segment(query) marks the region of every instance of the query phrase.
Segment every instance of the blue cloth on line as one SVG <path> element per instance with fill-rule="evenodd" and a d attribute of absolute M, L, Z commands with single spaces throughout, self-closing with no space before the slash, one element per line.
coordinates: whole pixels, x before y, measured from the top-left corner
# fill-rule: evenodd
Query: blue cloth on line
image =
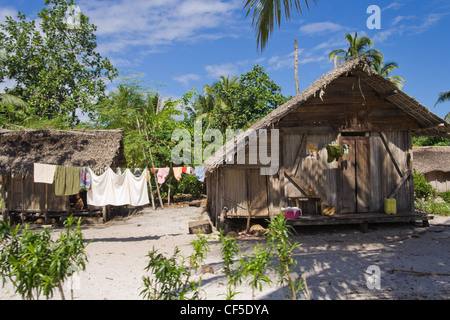
<path fill-rule="evenodd" d="M 195 167 L 195 175 L 199 181 L 204 182 L 205 174 L 205 168 L 202 166 L 199 166 Z"/>

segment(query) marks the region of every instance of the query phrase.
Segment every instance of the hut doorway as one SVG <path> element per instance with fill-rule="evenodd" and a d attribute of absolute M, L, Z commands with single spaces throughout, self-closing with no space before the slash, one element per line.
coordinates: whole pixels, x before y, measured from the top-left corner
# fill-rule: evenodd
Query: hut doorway
<path fill-rule="evenodd" d="M 341 213 L 362 213 L 370 211 L 370 142 L 369 137 L 363 136 L 341 136 L 340 140 L 340 144 L 343 148 L 344 154 L 340 159 L 340 166 L 342 174 L 341 201 Z"/>

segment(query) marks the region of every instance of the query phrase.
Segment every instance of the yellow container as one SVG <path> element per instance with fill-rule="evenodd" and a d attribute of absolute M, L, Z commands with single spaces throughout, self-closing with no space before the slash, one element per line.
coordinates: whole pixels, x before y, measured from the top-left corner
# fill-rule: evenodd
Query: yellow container
<path fill-rule="evenodd" d="M 390 214 L 394 215 L 397 213 L 396 206 L 396 199 L 392 198 L 385 198 L 384 206 L 384 210 L 386 214 Z"/>
<path fill-rule="evenodd" d="M 335 208 L 334 206 L 330 206 L 324 205 L 322 211 L 322 215 L 331 216 L 333 216 L 335 213 Z"/>

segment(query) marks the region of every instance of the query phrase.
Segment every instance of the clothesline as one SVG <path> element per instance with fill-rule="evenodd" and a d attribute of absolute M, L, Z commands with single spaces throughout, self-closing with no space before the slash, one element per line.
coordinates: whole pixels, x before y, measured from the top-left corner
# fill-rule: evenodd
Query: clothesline
<path fill-rule="evenodd" d="M 202 166 L 197 166 L 195 167 L 173 167 L 172 170 L 173 170 L 174 176 L 178 181 L 181 179 L 182 173 L 188 174 L 196 177 L 200 182 L 204 182 L 205 174 L 205 168 Z M 157 182 L 162 185 L 170 172 L 170 168 L 152 168 L 151 170 L 152 172 L 157 174 Z"/>
<path fill-rule="evenodd" d="M 119 206 L 123 205 L 142 206 L 149 203 L 147 184 L 150 180 L 149 170 L 146 168 L 141 174 L 139 169 L 135 170 L 134 175 L 128 168 L 122 173 L 115 173 L 110 167 L 102 175 L 96 175 L 90 167 L 77 167 L 53 165 L 34 163 L 34 183 L 40 183 L 55 184 L 55 194 L 61 196 L 73 195 L 85 190 L 87 191 L 87 205 L 99 206 L 112 205 Z M 176 167 L 172 168 L 176 179 L 180 181 L 182 173 L 189 174 L 196 177 L 199 181 L 204 182 L 205 171 L 203 166 L 195 167 Z M 159 184 L 164 183 L 166 178 L 170 171 L 170 168 L 152 168 L 151 171 L 157 173 L 157 180 Z"/>
<path fill-rule="evenodd" d="M 109 205 L 120 206 L 124 205 L 141 206 L 145 205 L 149 203 L 147 184 L 148 171 L 146 168 L 139 178 L 127 168 L 123 173 L 117 174 L 109 167 L 102 175 L 96 175 L 89 167 L 77 167 L 53 165 L 34 163 L 34 183 L 55 184 L 55 194 L 59 196 L 67 196 L 77 194 L 83 190 L 87 190 L 87 204 L 94 206 L 104 206 Z"/>

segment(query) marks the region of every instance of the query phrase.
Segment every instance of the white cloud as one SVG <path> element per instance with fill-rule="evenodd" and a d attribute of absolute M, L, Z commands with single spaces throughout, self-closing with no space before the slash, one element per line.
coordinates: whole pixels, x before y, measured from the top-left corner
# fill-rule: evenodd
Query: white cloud
<path fill-rule="evenodd" d="M 404 4 L 397 0 L 395 0 L 395 1 L 385 7 L 384 7 L 381 9 L 382 11 L 390 9 L 392 9 L 396 10 L 402 7 L 403 5 L 404 7 Z"/>
<path fill-rule="evenodd" d="M 212 65 L 207 65 L 205 68 L 206 73 L 207 71 L 208 77 L 215 78 L 220 78 L 218 77 L 223 76 L 228 77 L 226 76 L 233 77 L 239 75 L 239 68 L 237 64 L 238 63 L 222 63 L 224 64 Z"/>
<path fill-rule="evenodd" d="M 234 20 L 233 13 L 240 8 L 240 3 L 236 0 L 229 2 L 223 2 L 219 0 L 133 0 L 104 1 L 98 0 L 79 0 L 79 6 L 82 12 L 98 27 L 97 34 L 100 38 L 102 53 L 121 52 L 138 47 L 147 50 L 160 50 L 161 46 L 169 45 L 179 41 L 195 41 L 203 39 L 218 39 L 228 35 L 218 28 L 224 25 L 232 25 Z"/>
<path fill-rule="evenodd" d="M 11 17 L 16 18 L 18 11 L 10 7 L 3 7 L 5 8 L 0 8 L 0 23 L 2 23 L 2 24 L 6 21 L 6 17 L 8 16 Z"/>
<path fill-rule="evenodd" d="M 436 14 L 438 13 L 431 13 L 424 17 L 423 21 L 420 25 L 416 25 L 409 27 L 410 31 L 414 34 L 419 34 L 424 32 L 438 23 L 444 16 L 448 15 L 448 13 Z"/>
<path fill-rule="evenodd" d="M 188 73 L 190 74 L 186 74 L 178 76 L 174 76 L 173 79 L 174 80 L 183 84 L 186 86 L 188 86 L 189 82 L 192 81 L 196 81 L 200 79 L 200 76 L 197 74 Z"/>
<path fill-rule="evenodd" d="M 328 22 L 319 22 L 315 23 L 307 24 L 301 27 L 300 27 L 299 31 L 305 34 L 311 35 L 324 33 L 341 31 L 347 29 L 347 28 L 341 25 L 327 21 Z"/>
<path fill-rule="evenodd" d="M 395 18 L 394 19 L 392 23 L 391 22 L 392 26 L 394 26 L 401 22 L 402 21 L 413 19 L 416 17 L 411 15 L 409 16 L 398 16 Z"/>
<path fill-rule="evenodd" d="M 294 68 L 295 64 L 295 51 L 292 52 L 281 56 L 277 55 L 270 57 L 267 62 L 268 64 L 268 70 L 278 70 Z"/>

